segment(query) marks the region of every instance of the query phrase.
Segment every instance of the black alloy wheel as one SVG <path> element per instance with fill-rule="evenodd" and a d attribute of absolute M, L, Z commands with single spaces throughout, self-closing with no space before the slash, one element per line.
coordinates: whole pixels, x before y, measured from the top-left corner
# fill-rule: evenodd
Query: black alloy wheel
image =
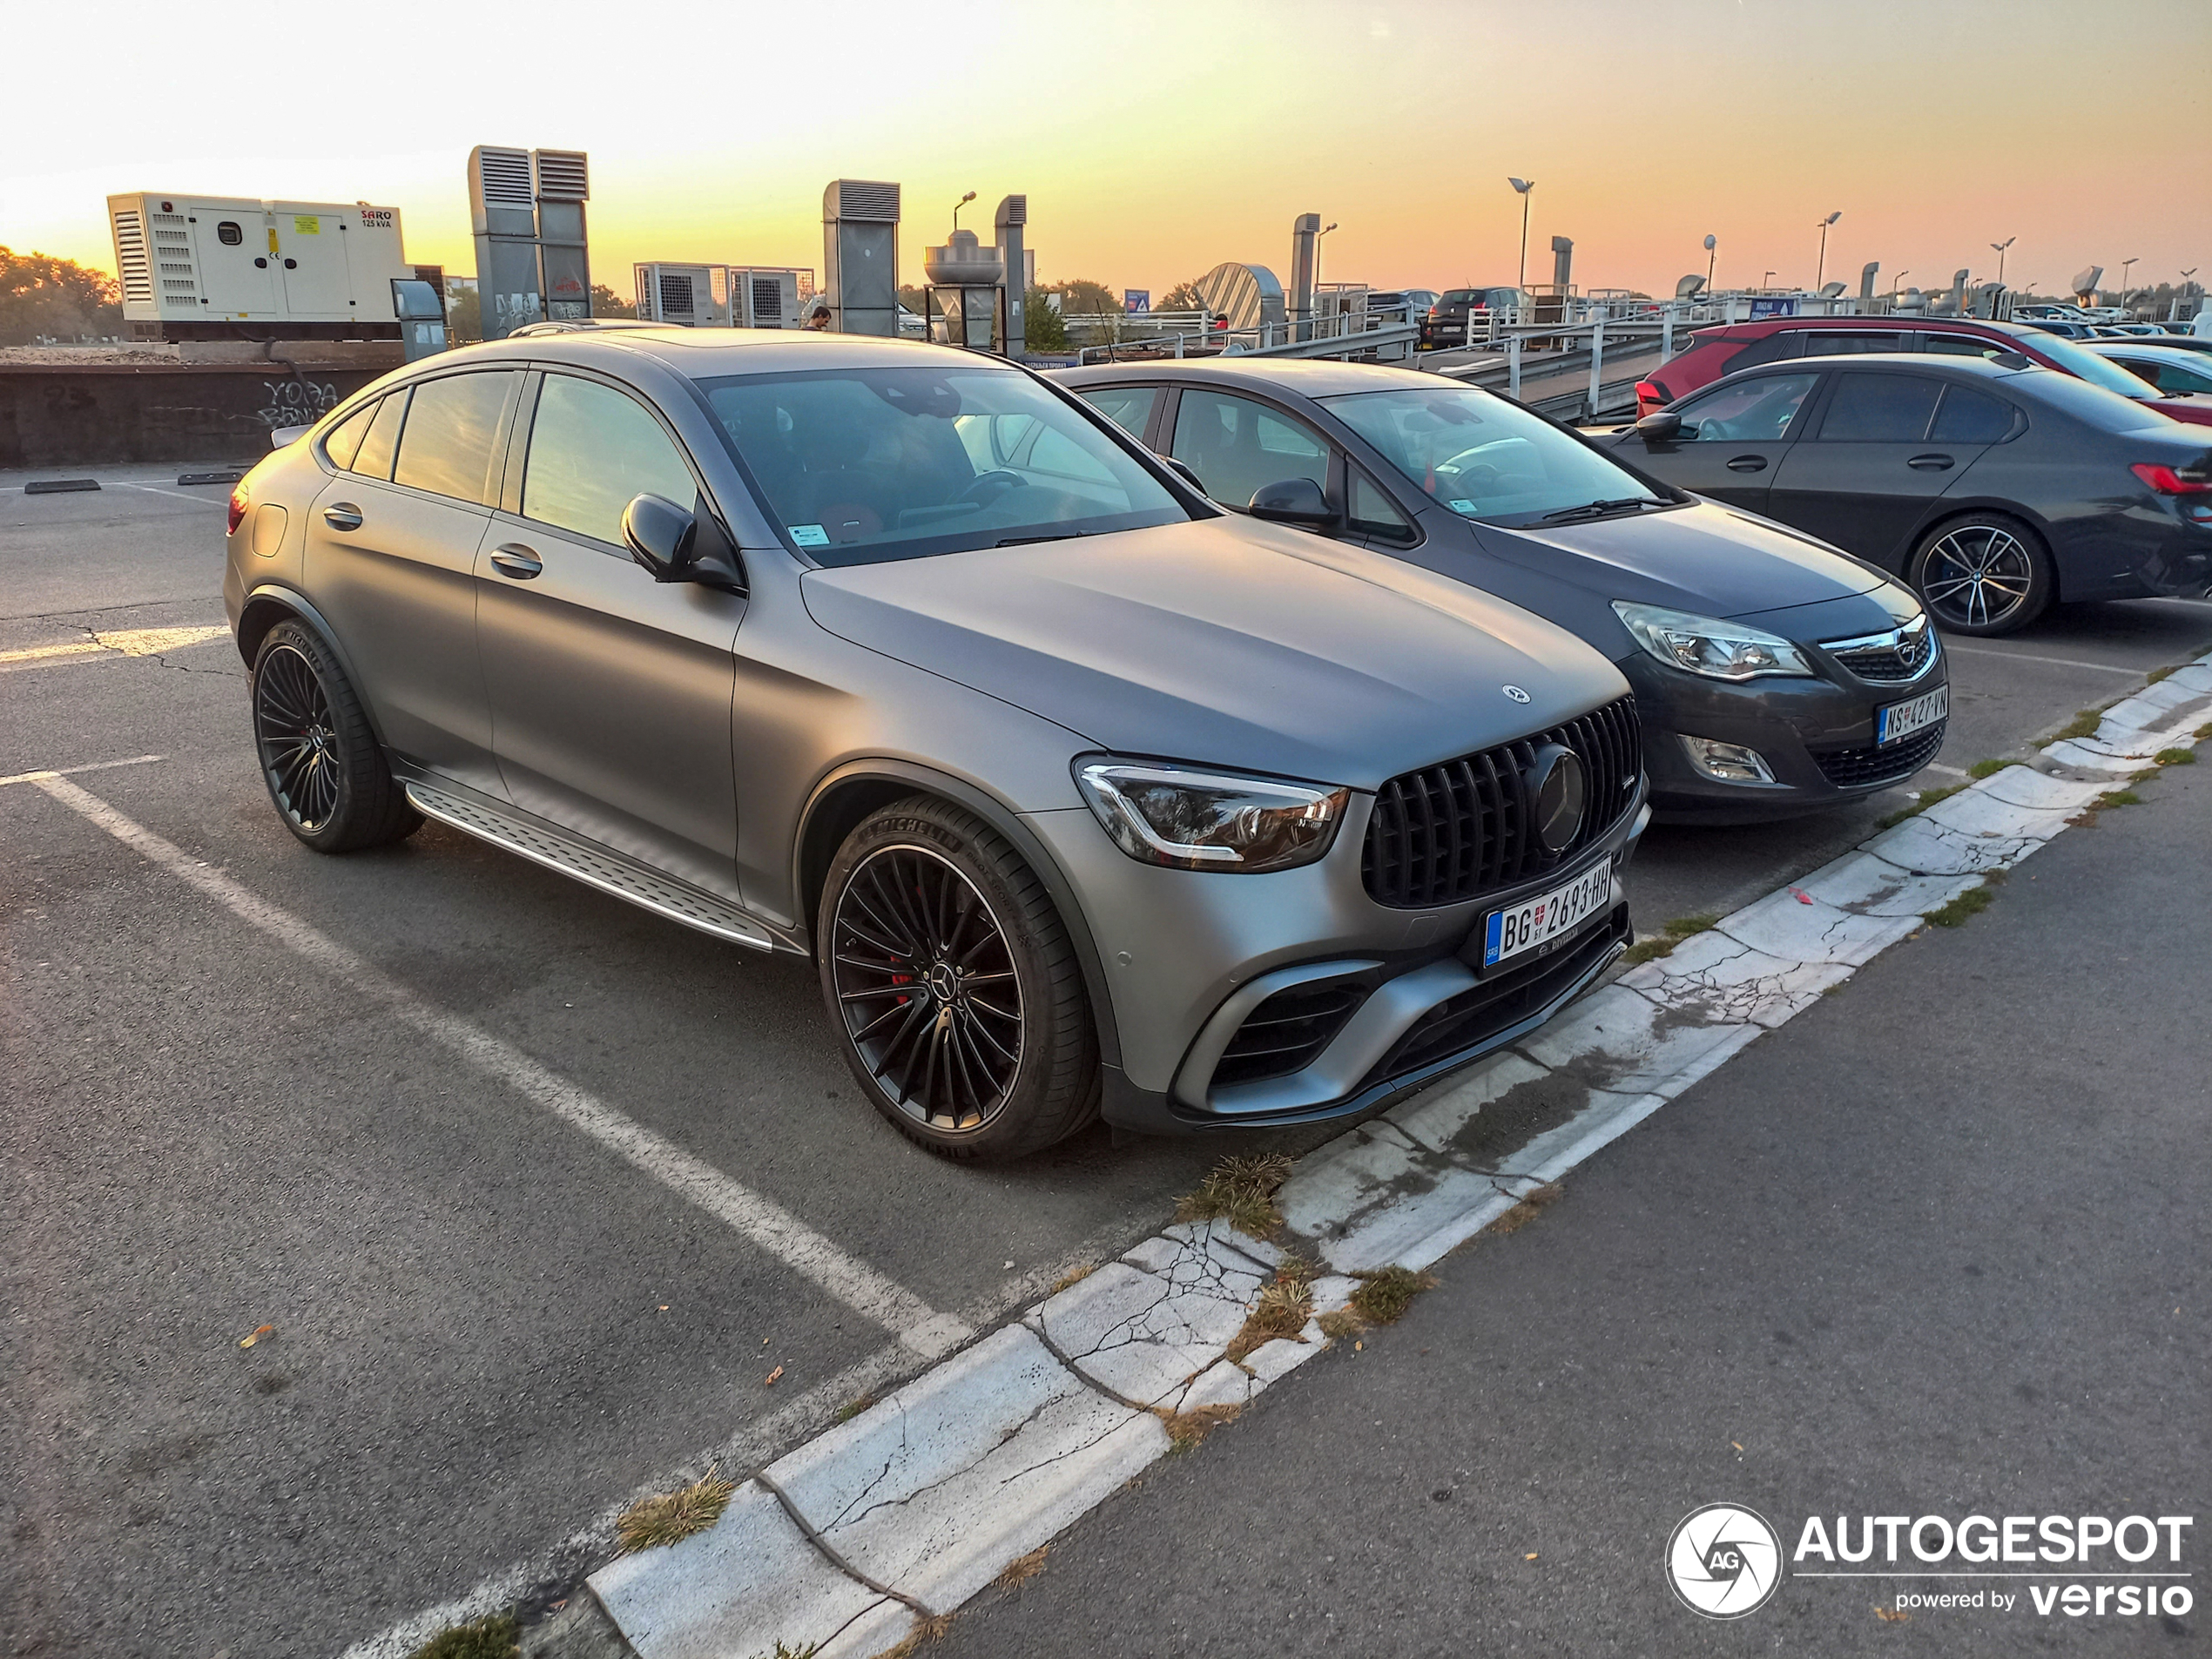
<path fill-rule="evenodd" d="M 322 639 L 303 624 L 287 620 L 270 630 L 254 658 L 249 696 L 258 758 L 273 802 L 293 834 L 314 850 L 334 853 L 387 843 L 412 833 L 422 822 L 392 776 L 359 698 Z"/>
<path fill-rule="evenodd" d="M 1921 543 L 1912 562 L 1909 578 L 1930 612 L 1947 632 L 1984 637 L 2008 634 L 2034 620 L 2050 604 L 2054 585 L 2049 559 L 2035 533 L 2022 523 L 2002 515 L 1986 513 L 1936 527 Z"/>
<path fill-rule="evenodd" d="M 877 1109 L 911 1139 L 949 1157 L 1015 1157 L 1049 1144 L 1087 1123 L 1096 1108 L 1097 1062 L 1090 1015 L 1071 946 L 1045 891 L 1008 844 L 972 813 L 920 796 L 875 813 L 853 832 L 832 864 L 822 897 L 819 938 L 825 995 L 842 1031 L 846 1062 Z"/>

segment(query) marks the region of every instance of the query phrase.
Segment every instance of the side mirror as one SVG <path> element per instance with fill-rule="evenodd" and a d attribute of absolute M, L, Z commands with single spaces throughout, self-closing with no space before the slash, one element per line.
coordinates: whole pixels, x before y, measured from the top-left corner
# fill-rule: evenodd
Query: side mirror
<path fill-rule="evenodd" d="M 690 511 L 658 496 L 643 494 L 634 498 L 624 511 L 621 529 L 633 560 L 660 583 L 689 582 L 744 596 L 748 590 L 735 544 L 704 502 Z"/>
<path fill-rule="evenodd" d="M 643 493 L 633 499 L 624 511 L 621 528 L 624 540 L 634 561 L 651 574 L 658 583 L 685 580 L 698 524 L 695 514 L 662 497 Z"/>
<path fill-rule="evenodd" d="M 1635 424 L 1635 430 L 1648 442 L 1669 440 L 1694 435 L 1696 428 L 1690 428 L 1686 435 L 1681 415 L 1676 412 L 1660 411 L 1639 419 Z"/>
<path fill-rule="evenodd" d="M 1338 516 L 1331 508 L 1319 485 L 1309 477 L 1298 476 L 1268 483 L 1254 493 L 1248 507 L 1255 518 L 1310 529 L 1323 529 L 1335 524 Z"/>
<path fill-rule="evenodd" d="M 280 450 L 307 435 L 313 428 L 310 424 L 299 424 L 275 428 L 269 433 L 272 450 Z"/>
<path fill-rule="evenodd" d="M 1193 469 L 1181 460 L 1167 455 L 1159 455 L 1158 459 L 1184 482 L 1203 497 L 1207 493 L 1201 479 Z"/>

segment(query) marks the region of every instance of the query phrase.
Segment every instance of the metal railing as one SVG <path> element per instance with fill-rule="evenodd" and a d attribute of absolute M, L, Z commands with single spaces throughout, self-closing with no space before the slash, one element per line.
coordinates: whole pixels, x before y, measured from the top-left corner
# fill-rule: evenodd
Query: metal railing
<path fill-rule="evenodd" d="M 1215 327 L 1211 315 L 1203 312 L 1076 314 L 1062 317 L 1071 332 L 1079 328 L 1108 334 L 1105 341 L 1077 347 L 1079 362 L 1116 361 L 1130 355 L 1144 357 L 1258 354 L 1332 355 L 1410 346 L 1418 327 L 1409 305 L 1369 308 L 1362 307 L 1244 327 Z"/>

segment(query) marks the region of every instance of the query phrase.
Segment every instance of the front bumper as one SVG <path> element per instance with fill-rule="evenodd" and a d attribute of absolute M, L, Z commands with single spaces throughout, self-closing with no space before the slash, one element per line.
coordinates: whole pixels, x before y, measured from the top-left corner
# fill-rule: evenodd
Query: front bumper
<path fill-rule="evenodd" d="M 1649 816 L 1641 789 L 1626 811 L 1577 856 L 1541 876 L 1461 903 L 1415 911 L 1383 907 L 1366 895 L 1359 870 L 1366 817 L 1356 813 L 1327 858 L 1312 867 L 1258 877 L 1166 870 L 1136 863 L 1115 848 L 1086 810 L 1033 814 L 1028 821 L 1046 840 L 1082 900 L 1112 993 L 1123 1064 L 1106 1069 L 1103 1110 L 1109 1123 L 1152 1134 L 1306 1123 L 1362 1112 L 1507 1043 L 1543 1023 L 1602 974 L 1629 941 L 1622 873 Z M 1543 893 L 1602 863 L 1612 869 L 1610 897 L 1577 928 L 1533 957 L 1480 970 L 1479 945 L 1467 948 L 1487 914 Z M 1246 1021 L 1281 991 L 1326 988 L 1350 1007 L 1295 1069 L 1253 1080 L 1224 1062 Z"/>
<path fill-rule="evenodd" d="M 1897 684 L 1844 684 L 1824 678 L 1771 678 L 1730 685 L 1671 671 L 1638 652 L 1617 664 L 1634 686 L 1644 717 L 1644 757 L 1655 814 L 1669 822 L 1737 823 L 1796 816 L 1834 807 L 1903 784 L 1935 759 L 1941 745 L 1941 725 L 1882 751 L 1875 745 L 1875 710 L 1947 685 L 1947 662 L 1942 658 L 1917 678 Z M 1775 773 L 1773 784 L 1723 783 L 1696 771 L 1680 738 L 1683 733 L 1754 749 Z"/>

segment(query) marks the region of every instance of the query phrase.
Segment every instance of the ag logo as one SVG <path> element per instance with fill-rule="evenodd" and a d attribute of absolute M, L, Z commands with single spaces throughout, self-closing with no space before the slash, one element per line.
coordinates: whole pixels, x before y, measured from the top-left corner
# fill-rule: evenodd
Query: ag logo
<path fill-rule="evenodd" d="M 1764 1604 L 1773 1595 L 1781 1579 L 1782 1546 L 1771 1527 L 1754 1511 L 1733 1504 L 1714 1503 L 1694 1511 L 1679 1521 L 1668 1545 L 1667 1575 L 1676 1595 L 1691 1610 L 1708 1618 L 1728 1620 L 1744 1616 Z"/>

